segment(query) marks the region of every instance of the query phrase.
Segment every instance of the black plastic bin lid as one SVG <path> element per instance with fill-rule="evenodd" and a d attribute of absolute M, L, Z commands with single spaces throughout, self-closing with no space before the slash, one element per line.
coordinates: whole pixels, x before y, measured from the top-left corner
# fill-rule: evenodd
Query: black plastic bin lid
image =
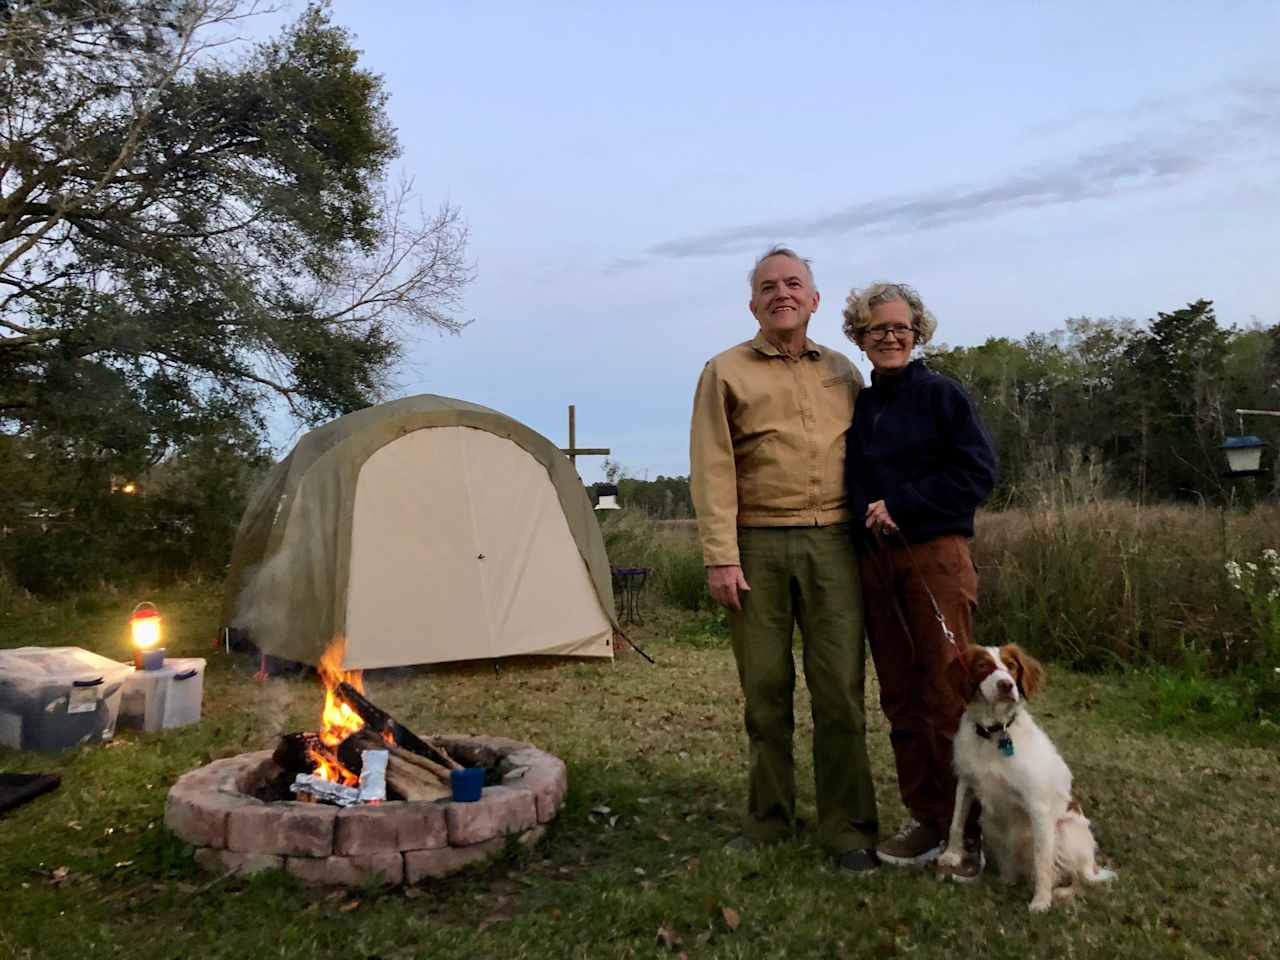
<path fill-rule="evenodd" d="M 6 812 L 58 787 L 61 781 L 60 774 L 26 774 L 0 773 L 0 813 Z"/>

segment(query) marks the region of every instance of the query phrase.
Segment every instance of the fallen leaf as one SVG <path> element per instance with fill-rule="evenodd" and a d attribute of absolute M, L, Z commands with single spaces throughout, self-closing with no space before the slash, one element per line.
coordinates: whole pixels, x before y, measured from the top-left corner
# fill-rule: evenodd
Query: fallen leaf
<path fill-rule="evenodd" d="M 134 861 L 130 860 L 123 860 L 115 863 L 115 868 L 119 869 L 128 867 L 132 865 Z"/>
<path fill-rule="evenodd" d="M 360 900 L 352 900 L 339 906 L 338 910 L 342 913 L 348 913 L 354 911 L 360 904 Z"/>
<path fill-rule="evenodd" d="M 732 907 L 724 906 L 722 909 L 722 915 L 727 928 L 732 932 L 737 930 L 741 923 L 741 918 L 739 912 Z"/>
<path fill-rule="evenodd" d="M 611 813 L 611 807 L 600 805 L 592 808 L 591 813 L 606 816 Z"/>
<path fill-rule="evenodd" d="M 682 944 L 683 940 L 675 930 L 672 921 L 666 921 L 658 928 L 656 936 L 656 941 L 658 945 L 663 946 L 670 950 L 674 950 Z"/>
<path fill-rule="evenodd" d="M 657 837 L 664 842 L 671 843 L 671 837 L 667 834 L 659 831 L 655 833 Z"/>
<path fill-rule="evenodd" d="M 616 824 L 619 818 L 618 814 L 611 817 L 608 822 L 610 828 L 613 828 Z"/>
<path fill-rule="evenodd" d="M 67 822 L 66 826 L 71 829 L 78 831 L 80 831 L 83 829 L 80 823 L 75 820 Z"/>
<path fill-rule="evenodd" d="M 60 883 L 68 877 L 69 873 L 69 868 L 65 866 L 59 866 L 52 871 L 52 880 L 56 883 Z"/>
<path fill-rule="evenodd" d="M 633 869 L 635 874 L 642 877 L 646 876 L 646 872 L 642 867 L 637 867 Z"/>

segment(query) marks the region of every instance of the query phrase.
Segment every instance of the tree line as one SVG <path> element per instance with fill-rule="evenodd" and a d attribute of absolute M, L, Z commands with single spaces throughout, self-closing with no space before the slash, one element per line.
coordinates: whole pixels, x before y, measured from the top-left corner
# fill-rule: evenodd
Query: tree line
<path fill-rule="evenodd" d="M 1015 338 L 992 338 L 974 347 L 932 347 L 925 352 L 927 365 L 958 380 L 969 391 L 992 437 L 1000 459 L 1001 481 L 991 500 L 994 507 L 1121 497 L 1145 501 L 1227 503 L 1280 493 L 1280 483 L 1273 469 L 1257 481 L 1237 482 L 1225 475 L 1224 438 L 1242 432 L 1236 409 L 1280 409 L 1280 328 L 1220 326 L 1211 301 L 1201 299 L 1141 324 L 1129 318 L 1069 318 L 1062 329 Z M 621 505 L 642 509 L 660 520 L 693 517 L 688 477 L 659 477 L 652 482 L 633 478 L 616 461 L 606 461 L 606 478 L 618 486 Z M 1264 466 L 1272 468 L 1280 441 L 1280 418 L 1248 417 L 1242 429 L 1269 442 Z"/>
<path fill-rule="evenodd" d="M 1259 482 L 1240 483 L 1227 477 L 1223 438 L 1242 432 L 1236 408 L 1280 410 L 1280 327 L 1221 327 L 1210 300 L 1201 299 L 1140 324 L 1128 319 L 1069 319 L 1062 329 L 1017 339 L 993 338 L 978 346 L 930 349 L 926 358 L 930 366 L 961 381 L 973 398 L 993 438 L 1001 461 L 1001 483 L 993 499 L 995 505 L 1033 504 L 1054 496 L 1083 500 L 1120 495 L 1144 501 L 1190 501 L 1227 503 L 1257 494 L 1275 496 L 1278 488 L 1273 470 Z M 1254 416 L 1244 421 L 1243 432 L 1260 436 L 1271 444 L 1267 464 L 1274 464 L 1274 447 L 1280 440 L 1280 420 Z"/>

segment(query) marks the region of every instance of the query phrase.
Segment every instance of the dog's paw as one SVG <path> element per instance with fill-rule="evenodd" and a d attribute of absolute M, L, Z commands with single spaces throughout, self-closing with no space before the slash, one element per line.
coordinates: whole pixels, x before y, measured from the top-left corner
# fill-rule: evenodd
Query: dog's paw
<path fill-rule="evenodd" d="M 952 869 L 960 865 L 962 857 L 961 851 L 957 850 L 948 849 L 937 859 L 937 866 L 944 869 Z"/>
<path fill-rule="evenodd" d="M 1029 904 L 1028 908 L 1031 913 L 1043 913 L 1048 911 L 1052 902 L 1052 894 L 1037 894 Z"/>

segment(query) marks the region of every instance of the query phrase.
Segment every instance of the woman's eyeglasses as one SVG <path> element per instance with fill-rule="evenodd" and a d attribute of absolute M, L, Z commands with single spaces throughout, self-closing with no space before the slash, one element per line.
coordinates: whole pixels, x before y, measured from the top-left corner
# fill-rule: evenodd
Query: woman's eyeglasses
<path fill-rule="evenodd" d="M 880 326 L 868 327 L 865 332 L 866 336 L 874 342 L 882 342 L 891 334 L 898 340 L 904 340 L 913 334 L 913 327 L 905 325 L 893 325 L 891 326 Z"/>

